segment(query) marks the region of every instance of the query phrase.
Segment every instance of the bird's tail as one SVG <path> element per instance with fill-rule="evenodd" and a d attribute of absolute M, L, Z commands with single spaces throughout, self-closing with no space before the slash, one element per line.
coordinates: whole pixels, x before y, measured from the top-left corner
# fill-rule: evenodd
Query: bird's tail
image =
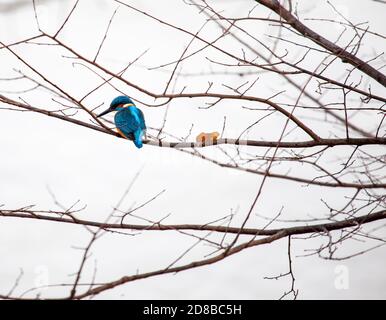
<path fill-rule="evenodd" d="M 142 142 L 143 130 L 138 130 L 134 132 L 134 137 L 133 141 L 136 147 L 138 148 L 142 148 L 143 144 Z"/>

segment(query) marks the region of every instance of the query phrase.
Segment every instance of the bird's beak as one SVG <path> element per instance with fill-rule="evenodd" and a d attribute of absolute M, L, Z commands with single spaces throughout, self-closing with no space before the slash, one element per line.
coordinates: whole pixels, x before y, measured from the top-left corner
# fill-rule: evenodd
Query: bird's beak
<path fill-rule="evenodd" d="M 112 111 L 110 108 L 104 111 L 98 115 L 96 116 L 99 117 L 100 117 Z"/>

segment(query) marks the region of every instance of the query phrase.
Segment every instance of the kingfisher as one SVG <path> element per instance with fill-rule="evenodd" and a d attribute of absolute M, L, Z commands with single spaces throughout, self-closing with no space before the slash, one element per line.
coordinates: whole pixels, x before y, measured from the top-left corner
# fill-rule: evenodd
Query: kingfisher
<path fill-rule="evenodd" d="M 112 100 L 109 108 L 96 117 L 100 117 L 114 111 L 116 113 L 114 117 L 114 122 L 119 133 L 122 137 L 127 138 L 132 140 L 137 148 L 142 148 L 143 144 L 142 139 L 145 133 L 146 127 L 143 113 L 140 109 L 136 107 L 132 99 L 127 96 L 119 96 Z"/>

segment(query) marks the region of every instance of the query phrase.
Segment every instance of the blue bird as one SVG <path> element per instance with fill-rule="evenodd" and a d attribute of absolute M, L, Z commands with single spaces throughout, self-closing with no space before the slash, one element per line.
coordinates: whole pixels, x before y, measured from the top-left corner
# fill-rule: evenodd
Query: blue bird
<path fill-rule="evenodd" d="M 136 107 L 134 103 L 129 97 L 125 96 L 117 96 L 111 103 L 109 108 L 96 117 L 100 117 L 108 113 L 115 111 L 117 112 L 114 117 L 114 121 L 119 134 L 125 138 L 131 139 L 134 143 L 137 148 L 141 148 L 143 145 L 142 138 L 145 133 L 146 127 L 143 113 L 140 109 Z"/>

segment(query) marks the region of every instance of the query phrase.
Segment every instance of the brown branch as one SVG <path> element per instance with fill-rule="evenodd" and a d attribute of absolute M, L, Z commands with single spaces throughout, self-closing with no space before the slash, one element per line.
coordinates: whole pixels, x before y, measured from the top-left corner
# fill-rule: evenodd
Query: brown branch
<path fill-rule="evenodd" d="M 259 147 L 274 147 L 279 146 L 279 148 L 308 148 L 324 146 L 332 147 L 337 146 L 344 146 L 351 145 L 355 146 L 372 145 L 386 145 L 386 138 L 379 137 L 377 138 L 345 138 L 327 139 L 321 138 L 317 141 L 313 140 L 293 142 L 262 141 L 252 140 L 246 140 L 227 138 L 222 138 L 210 143 L 194 142 L 173 142 L 145 140 L 144 144 L 161 147 L 178 148 L 200 148 L 224 144 Z M 0 94 L 0 102 L 18 107 L 30 111 L 39 113 L 62 120 L 69 122 L 111 135 L 114 135 L 119 138 L 123 138 L 119 134 L 113 131 L 107 130 L 98 126 L 88 123 L 44 109 L 36 107 L 10 99 L 5 96 Z M 229 98 L 234 98 L 230 94 Z"/>
<path fill-rule="evenodd" d="M 17 218 L 34 219 L 54 222 L 58 222 L 99 228 L 105 230 L 128 230 L 151 231 L 167 231 L 184 230 L 207 231 L 236 234 L 240 233 L 244 235 L 263 236 L 271 236 L 283 231 L 290 235 L 294 235 L 310 233 L 324 233 L 326 230 L 331 231 L 351 227 L 357 227 L 358 225 L 384 219 L 386 219 L 386 210 L 382 210 L 377 212 L 360 216 L 340 221 L 310 225 L 290 227 L 288 228 L 268 229 L 246 228 L 241 229 L 238 227 L 220 226 L 205 224 L 207 225 L 191 224 L 177 224 L 169 225 L 157 223 L 150 225 L 111 223 L 106 223 L 81 219 L 72 216 L 69 218 L 65 216 L 55 216 L 39 213 L 29 210 L 8 210 L 0 209 L 0 216 L 4 217 Z"/>
<path fill-rule="evenodd" d="M 129 276 L 125 276 L 115 281 L 110 282 L 87 291 L 84 293 L 76 296 L 75 299 L 82 299 L 87 297 L 91 295 L 95 295 L 100 293 L 104 291 L 112 289 L 120 285 L 137 280 L 143 279 L 160 275 L 175 273 L 208 265 L 218 262 L 247 248 L 270 243 L 286 236 L 285 232 L 280 232 L 276 234 L 265 238 L 244 243 L 233 248 L 226 253 L 221 253 L 214 257 L 202 260 L 192 262 L 188 264 L 171 268 L 162 269 L 150 272 Z"/>
<path fill-rule="evenodd" d="M 218 262 L 245 249 L 274 242 L 284 237 L 299 234 L 311 232 L 324 232 L 350 227 L 369 222 L 369 219 L 384 219 L 386 216 L 386 211 L 380 212 L 344 221 L 320 225 L 318 230 L 318 226 L 311 226 L 297 227 L 280 230 L 272 235 L 261 239 L 249 241 L 241 244 L 219 254 L 211 258 L 196 261 L 183 265 L 171 268 L 162 269 L 150 272 L 128 276 L 124 276 L 119 279 L 96 287 L 74 297 L 74 299 L 82 299 L 114 288 L 129 282 L 165 274 L 175 273 L 208 265 Z"/>
<path fill-rule="evenodd" d="M 306 37 L 327 50 L 341 59 L 345 63 L 349 63 L 369 76 L 384 86 L 386 86 L 386 76 L 376 69 L 367 63 L 363 61 L 354 55 L 348 52 L 332 42 L 317 33 L 309 28 L 301 22 L 290 12 L 285 8 L 276 0 L 255 0 L 273 11 L 286 21 L 296 30 Z"/>

